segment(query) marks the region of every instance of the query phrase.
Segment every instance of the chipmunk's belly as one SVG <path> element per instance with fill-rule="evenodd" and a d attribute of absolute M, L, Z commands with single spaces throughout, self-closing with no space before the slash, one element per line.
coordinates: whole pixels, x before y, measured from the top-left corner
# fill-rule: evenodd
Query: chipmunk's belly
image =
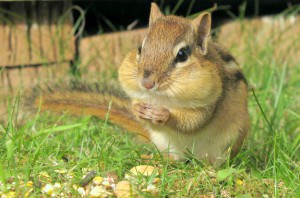
<path fill-rule="evenodd" d="M 182 134 L 182 133 L 170 130 L 168 131 L 149 130 L 150 134 L 152 140 L 161 151 L 168 151 L 171 156 L 176 160 L 186 159 L 186 153 L 191 153 L 198 159 L 204 160 L 209 162 L 213 164 L 218 164 L 218 162 L 223 162 L 227 156 L 226 145 L 233 139 L 229 137 L 220 133 L 212 128 L 208 128 L 204 130 L 191 134 Z"/>

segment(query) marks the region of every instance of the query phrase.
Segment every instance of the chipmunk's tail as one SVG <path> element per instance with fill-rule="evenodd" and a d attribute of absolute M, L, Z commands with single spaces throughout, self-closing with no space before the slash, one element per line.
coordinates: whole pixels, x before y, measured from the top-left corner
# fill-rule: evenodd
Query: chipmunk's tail
<path fill-rule="evenodd" d="M 143 139 L 149 139 L 149 136 L 145 129 L 140 125 L 133 116 L 131 109 L 131 104 L 130 99 L 126 97 L 125 93 L 115 85 L 86 84 L 78 81 L 72 81 L 66 84 L 59 84 L 48 86 L 35 88 L 32 93 L 26 96 L 26 102 L 25 106 L 34 109 L 44 111 L 49 110 L 56 113 L 67 112 L 73 115 L 89 115 L 98 117 L 101 119 L 108 119 L 110 122 L 119 126 L 130 132 L 135 133 L 144 137 Z"/>

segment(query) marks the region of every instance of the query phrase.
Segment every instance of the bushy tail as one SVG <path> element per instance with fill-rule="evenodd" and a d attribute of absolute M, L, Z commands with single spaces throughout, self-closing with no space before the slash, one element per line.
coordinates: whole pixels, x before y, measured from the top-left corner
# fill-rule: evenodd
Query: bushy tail
<path fill-rule="evenodd" d="M 35 88 L 26 98 L 26 102 L 25 106 L 34 109 L 40 108 L 41 111 L 49 110 L 53 112 L 60 113 L 66 111 L 73 115 L 90 115 L 98 117 L 101 119 L 106 119 L 108 113 L 108 120 L 130 132 L 136 133 L 144 137 L 143 139 L 149 139 L 148 134 L 144 128 L 135 120 L 131 111 L 131 104 L 130 100 L 120 88 L 113 84 L 108 85 L 95 83 L 96 84 L 89 84 L 76 81 L 71 81 L 66 84 L 61 83 L 54 85 Z"/>

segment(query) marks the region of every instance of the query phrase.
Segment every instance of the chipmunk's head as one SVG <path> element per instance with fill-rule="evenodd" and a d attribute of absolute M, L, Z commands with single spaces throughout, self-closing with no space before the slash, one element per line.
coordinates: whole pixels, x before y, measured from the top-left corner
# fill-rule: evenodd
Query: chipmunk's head
<path fill-rule="evenodd" d="M 209 42 L 211 26 L 211 15 L 206 12 L 191 20 L 175 16 L 164 16 L 156 5 L 152 2 L 148 32 L 140 48 L 134 51 L 135 57 L 129 54 L 122 64 L 119 71 L 119 78 L 122 85 L 125 90 L 131 97 L 143 99 L 150 98 L 160 103 L 164 103 L 171 102 L 189 106 L 202 105 L 204 106 L 214 102 L 220 96 L 222 85 L 217 66 L 206 58 L 209 48 Z"/>

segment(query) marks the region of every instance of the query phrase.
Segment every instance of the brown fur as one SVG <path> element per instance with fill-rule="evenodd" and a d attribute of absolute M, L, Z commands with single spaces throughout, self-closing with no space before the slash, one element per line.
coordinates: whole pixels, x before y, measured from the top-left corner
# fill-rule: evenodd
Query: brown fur
<path fill-rule="evenodd" d="M 123 92 L 113 85 L 109 85 L 105 86 L 104 84 L 87 84 L 77 81 L 71 81 L 65 85 L 54 85 L 37 88 L 26 97 L 26 104 L 24 105 L 29 110 L 40 108 L 41 111 L 45 111 L 50 110 L 58 113 L 66 111 L 71 114 L 79 116 L 82 115 L 89 115 L 98 117 L 104 120 L 108 113 L 108 120 L 113 123 L 118 125 L 128 131 L 138 134 L 138 138 L 143 142 L 147 142 L 149 140 L 148 133 L 137 122 L 130 111 L 130 101 Z M 109 111 L 109 105 L 111 102 L 111 108 Z"/>
<path fill-rule="evenodd" d="M 195 151 L 195 156 L 201 159 L 205 159 L 213 164 L 219 164 L 219 158 L 224 158 L 229 148 L 233 157 L 237 154 L 244 141 L 249 129 L 249 116 L 247 110 L 247 86 L 245 78 L 232 55 L 217 44 L 210 40 L 209 36 L 210 30 L 210 16 L 207 12 L 192 20 L 174 16 L 165 16 L 157 11 L 157 6 L 153 3 L 150 17 L 151 23 L 146 37 L 140 51 L 134 50 L 127 55 L 119 69 L 119 80 L 124 90 L 132 100 L 133 112 L 138 120 L 146 125 L 153 142 L 162 150 L 170 146 L 172 151 L 183 153 L 186 148 L 194 141 L 199 151 Z M 186 61 L 178 63 L 174 62 L 178 49 L 189 45 L 192 52 Z M 145 79 L 149 83 L 155 84 L 154 88 L 143 88 Z M 203 149 L 201 144 L 207 144 Z M 178 159 L 183 156 L 174 157 Z"/>

